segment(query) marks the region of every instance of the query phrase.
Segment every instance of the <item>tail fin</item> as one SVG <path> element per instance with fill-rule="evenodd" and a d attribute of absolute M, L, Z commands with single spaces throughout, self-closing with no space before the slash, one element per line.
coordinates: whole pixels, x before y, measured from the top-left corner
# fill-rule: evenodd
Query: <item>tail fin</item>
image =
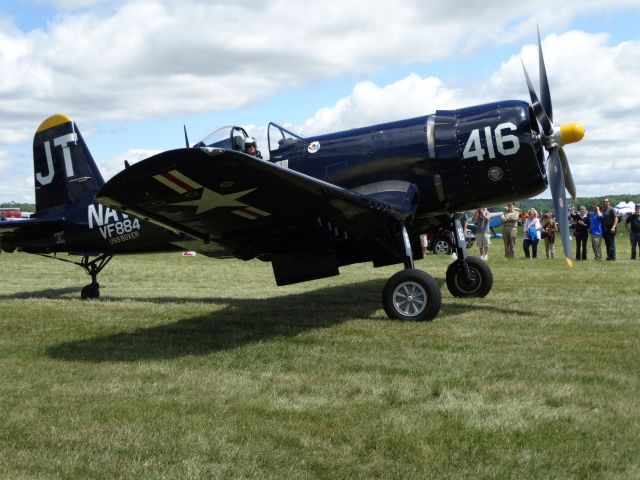
<path fill-rule="evenodd" d="M 104 181 L 76 125 L 68 116 L 56 114 L 43 121 L 38 128 L 34 137 L 33 150 L 35 181 L 36 211 L 34 216 L 38 216 L 54 208 L 83 201 L 91 202 L 95 193 L 100 189 Z"/>

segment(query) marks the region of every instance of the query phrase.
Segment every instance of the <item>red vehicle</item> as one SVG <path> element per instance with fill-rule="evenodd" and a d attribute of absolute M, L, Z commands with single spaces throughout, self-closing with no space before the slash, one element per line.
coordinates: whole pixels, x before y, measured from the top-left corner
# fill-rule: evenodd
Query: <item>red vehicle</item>
<path fill-rule="evenodd" d="M 0 220 L 4 220 L 8 218 L 21 218 L 22 216 L 21 212 L 19 208 L 0 208 Z"/>

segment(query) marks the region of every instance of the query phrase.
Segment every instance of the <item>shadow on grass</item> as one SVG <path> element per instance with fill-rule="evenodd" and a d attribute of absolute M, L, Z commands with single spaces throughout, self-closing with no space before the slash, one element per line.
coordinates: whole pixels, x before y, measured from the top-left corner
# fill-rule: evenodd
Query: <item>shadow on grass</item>
<path fill-rule="evenodd" d="M 61 299 L 63 295 L 65 295 L 76 292 L 79 299 L 80 295 L 80 288 L 76 287 L 66 287 L 64 288 L 50 288 L 36 291 L 18 292 L 10 294 L 4 294 L 0 295 L 0 300 L 15 299 L 33 299 L 38 298 Z M 64 299 L 68 299 L 66 296 Z"/>
<path fill-rule="evenodd" d="M 147 297 L 121 297 L 110 295 L 104 295 L 106 289 L 102 288 L 100 301 L 115 301 L 148 302 L 160 304 L 202 303 L 207 304 L 234 303 L 240 301 L 237 299 L 226 299 L 213 296 L 201 297 L 169 296 Z M 19 299 L 37 299 L 42 298 L 72 301 L 79 300 L 81 287 L 73 287 L 55 288 L 18 292 L 7 294 L 0 294 L 0 300 Z M 349 290 L 354 289 L 359 290 L 358 285 L 375 284 L 370 290 L 378 289 L 371 298 L 379 299 L 384 285 L 384 280 L 371 280 L 363 283 L 317 290 L 297 295 L 321 295 L 330 296 L 329 304 L 335 304 L 336 300 L 340 303 L 340 296 L 347 295 Z M 294 294 L 261 301 L 263 305 L 270 302 L 275 302 L 279 300 L 285 302 L 294 298 Z M 441 290 L 446 288 L 446 281 L 442 278 L 434 278 L 438 284 Z M 326 289 L 327 293 L 323 293 Z"/>
<path fill-rule="evenodd" d="M 349 320 L 369 318 L 381 308 L 380 297 L 385 280 L 372 280 L 354 284 L 312 290 L 307 292 L 265 299 L 247 299 L 212 297 L 204 299 L 193 299 L 165 297 L 155 298 L 129 298 L 125 300 L 164 303 L 201 302 L 227 306 L 214 312 L 168 324 L 54 345 L 46 351 L 50 357 L 64 360 L 97 362 L 114 361 L 126 362 L 152 359 L 167 359 L 192 355 L 205 355 L 279 337 L 293 337 L 305 331 L 329 327 Z M 509 308 L 472 304 L 467 305 L 450 304 L 444 305 L 438 319 L 450 318 L 477 310 L 479 319 L 498 314 L 514 315 L 522 312 Z"/>
<path fill-rule="evenodd" d="M 372 280 L 362 283 L 314 290 L 299 294 L 294 294 L 267 299 L 207 298 L 206 302 L 228 305 L 221 310 L 169 324 L 54 345 L 47 350 L 48 355 L 54 358 L 97 362 L 108 361 L 130 361 L 169 358 L 191 355 L 204 355 L 278 337 L 292 337 L 308 330 L 329 327 L 354 318 L 369 318 L 380 306 L 378 300 L 384 281 Z M 176 299 L 164 297 L 156 299 L 127 299 L 133 301 L 168 303 L 175 302 L 199 302 L 200 299 Z"/>

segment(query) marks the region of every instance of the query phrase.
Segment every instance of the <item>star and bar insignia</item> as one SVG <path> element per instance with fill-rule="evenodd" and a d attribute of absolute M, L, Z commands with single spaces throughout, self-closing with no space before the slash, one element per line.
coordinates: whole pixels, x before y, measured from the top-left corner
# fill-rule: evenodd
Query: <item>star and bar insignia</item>
<path fill-rule="evenodd" d="M 242 207 L 231 211 L 232 213 L 249 220 L 253 220 L 268 216 L 270 213 L 249 205 L 238 200 L 257 189 L 255 188 L 228 194 L 222 194 L 201 185 L 176 170 L 172 170 L 152 176 L 154 179 L 181 195 L 201 190 L 201 194 L 199 198 L 190 199 L 185 201 L 171 204 L 175 206 L 196 207 L 195 215 L 198 215 L 220 207 Z"/>

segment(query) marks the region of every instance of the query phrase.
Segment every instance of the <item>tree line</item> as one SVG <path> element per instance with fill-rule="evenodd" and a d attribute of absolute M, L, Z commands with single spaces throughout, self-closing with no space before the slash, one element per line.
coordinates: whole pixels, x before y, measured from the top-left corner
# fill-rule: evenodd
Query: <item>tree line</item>
<path fill-rule="evenodd" d="M 612 206 L 616 206 L 619 202 L 630 202 L 628 201 L 640 202 L 640 194 L 617 194 L 619 195 L 614 195 L 591 197 L 578 197 L 575 202 L 571 198 L 567 198 L 568 206 L 575 204 L 577 209 L 582 205 L 586 206 L 588 210 L 591 210 L 594 203 L 598 202 L 602 206 L 604 198 L 609 198 Z M 527 210 L 532 207 L 539 211 L 543 211 L 544 212 L 553 210 L 553 203 L 552 199 L 528 199 L 520 202 L 516 202 L 516 206 L 522 210 Z"/>
<path fill-rule="evenodd" d="M 35 204 L 27 203 L 22 203 L 7 202 L 3 203 L 0 203 L 0 208 L 18 208 L 22 211 L 31 212 L 35 212 Z"/>

